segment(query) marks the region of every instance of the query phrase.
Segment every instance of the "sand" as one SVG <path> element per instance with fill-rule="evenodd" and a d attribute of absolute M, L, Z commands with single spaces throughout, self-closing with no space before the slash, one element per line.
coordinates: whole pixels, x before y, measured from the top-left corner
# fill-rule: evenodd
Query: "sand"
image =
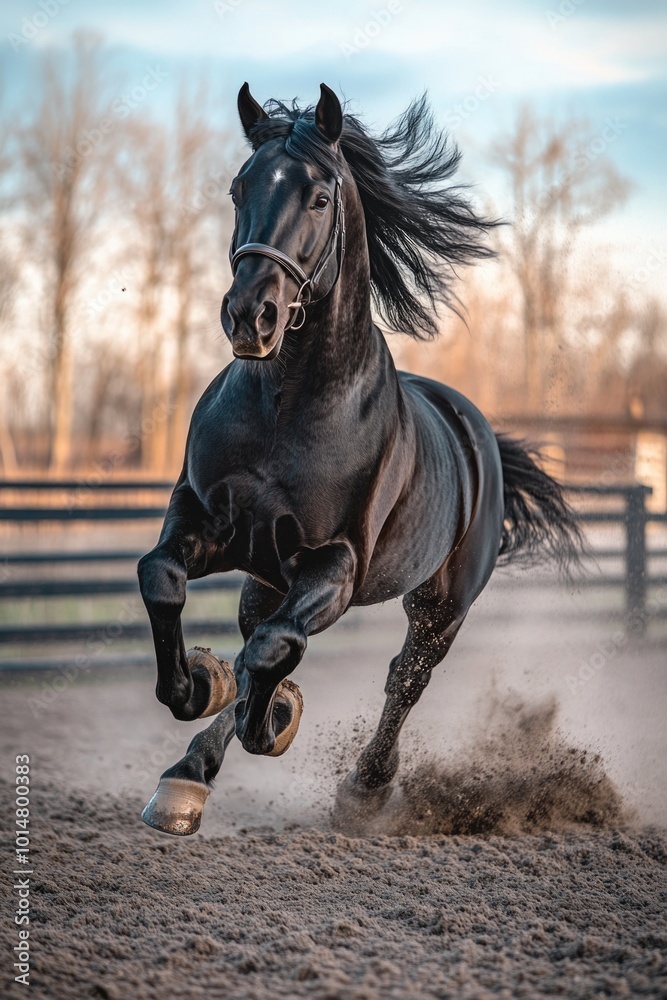
<path fill-rule="evenodd" d="M 214 839 L 169 840 L 136 823 L 141 802 L 110 796 L 77 796 L 52 786 L 40 790 L 34 854 L 32 939 L 34 954 L 31 997 L 167 999 L 172 997 L 233 998 L 306 997 L 370 1000 L 383 997 L 450 998 L 469 1000 L 496 997 L 665 997 L 667 989 L 665 905 L 667 843 L 658 833 L 586 828 L 522 836 L 377 836 L 355 840 L 329 830 L 258 831 Z M 13 942 L 4 923 L 2 952 L 7 956 Z"/>
<path fill-rule="evenodd" d="M 476 734 L 451 760 L 437 760 L 426 750 L 414 754 L 388 807 L 354 837 L 337 833 L 335 808 L 323 813 L 318 828 L 294 825 L 284 830 L 242 828 L 233 836 L 179 839 L 158 834 L 137 822 L 142 799 L 121 794 L 78 794 L 48 779 L 32 785 L 31 920 L 32 967 L 31 994 L 38 997 L 161 1000 L 179 996 L 232 998 L 307 997 L 370 1000 L 386 997 L 444 998 L 529 997 L 663 997 L 667 995 L 667 838 L 657 830 L 643 829 L 604 770 L 602 756 L 569 745 L 556 726 L 557 707 L 553 699 L 531 705 L 516 697 L 492 702 Z M 3 816 L 10 813 L 10 786 L 2 782 Z M 332 773 L 344 771 L 353 733 Z M 11 952 L 15 935 L 4 924 L 5 956 Z"/>
<path fill-rule="evenodd" d="M 364 629 L 336 632 L 313 648 L 296 676 L 306 696 L 302 727 L 294 746 L 282 759 L 253 758 L 234 743 L 206 807 L 201 834 L 189 839 L 168 838 L 144 826 L 138 817 L 162 770 L 180 756 L 199 724 L 176 723 L 154 699 L 152 670 L 93 670 L 64 685 L 44 677 L 2 679 L 2 817 L 6 824 L 14 754 L 28 752 L 31 760 L 31 948 L 33 956 L 29 997 L 262 1000 L 302 997 L 361 1000 L 417 998 L 667 997 L 667 841 L 664 831 L 665 687 L 664 644 L 628 645 L 581 685 L 567 682 L 604 639 L 609 626 L 572 619 L 566 631 L 543 613 L 532 631 L 493 615 L 477 618 L 407 726 L 397 793 L 382 815 L 352 836 L 337 833 L 331 816 L 335 789 L 377 719 L 387 661 L 401 638 L 395 608 L 366 619 Z M 2 996 L 26 995 L 26 988 L 11 983 L 11 951 L 17 940 L 11 906 L 1 926 Z M 30 699 L 48 697 L 46 707 L 34 713 Z"/>

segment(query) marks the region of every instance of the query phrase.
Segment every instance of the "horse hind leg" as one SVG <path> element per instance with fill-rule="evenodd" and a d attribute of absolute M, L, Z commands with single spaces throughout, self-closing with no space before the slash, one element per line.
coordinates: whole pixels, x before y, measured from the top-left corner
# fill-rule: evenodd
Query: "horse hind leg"
<path fill-rule="evenodd" d="M 470 436 L 478 445 L 473 449 L 477 463 L 477 496 L 469 524 L 463 536 L 436 574 L 419 587 L 405 595 L 403 602 L 409 622 L 406 640 L 401 653 L 392 662 L 385 690 L 387 697 L 379 725 L 373 737 L 358 759 L 356 766 L 339 788 L 333 820 L 342 828 L 357 829 L 387 802 L 398 766 L 398 738 L 405 720 L 430 680 L 432 670 L 447 654 L 472 604 L 483 590 L 494 568 L 499 550 L 503 519 L 502 475 L 495 438 L 487 426 L 480 433 L 473 431 Z"/>
<path fill-rule="evenodd" d="M 398 743 L 400 732 L 409 714 L 428 684 L 433 669 L 447 654 L 467 614 L 469 604 L 461 604 L 443 596 L 436 580 L 432 579 L 405 596 L 403 603 L 409 620 L 407 636 L 401 653 L 392 660 L 385 689 L 386 699 L 379 724 L 372 738 L 359 757 L 355 767 L 339 787 L 333 816 L 335 827 L 348 832 L 358 831 L 381 810 L 390 797 L 399 762 Z"/>

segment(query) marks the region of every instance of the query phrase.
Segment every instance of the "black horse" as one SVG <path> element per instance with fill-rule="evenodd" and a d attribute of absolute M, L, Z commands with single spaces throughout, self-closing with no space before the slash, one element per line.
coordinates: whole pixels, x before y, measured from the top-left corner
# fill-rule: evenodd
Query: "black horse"
<path fill-rule="evenodd" d="M 372 302 L 388 327 L 424 339 L 435 336 L 437 302 L 458 308 L 450 283 L 453 267 L 492 255 L 484 240 L 494 222 L 478 215 L 462 189 L 442 184 L 455 171 L 460 155 L 436 129 L 424 98 L 413 103 L 392 129 L 373 139 L 324 84 L 317 107 L 303 110 L 274 101 L 262 109 L 244 85 L 239 94 L 239 117 L 254 151 L 230 186 L 237 219 L 230 252 L 234 281 L 222 301 L 221 320 L 236 359 L 212 381 L 193 413 L 182 474 L 173 492 L 158 545 L 139 561 L 140 586 L 154 634 L 158 671 L 157 696 L 180 721 L 218 714 L 212 725 L 194 738 L 185 757 L 166 771 L 142 818 L 165 833 L 189 834 L 199 828 L 203 804 L 234 734 L 251 754 L 284 753 L 294 737 L 301 711 L 300 692 L 288 678 L 305 653 L 308 636 L 328 628 L 352 605 L 367 605 L 402 596 L 409 624 L 404 647 L 390 664 L 385 706 L 376 732 L 338 793 L 338 821 L 348 823 L 383 806 L 398 766 L 398 737 L 403 723 L 447 651 L 498 561 L 537 552 L 563 557 L 577 548 L 578 531 L 560 489 L 519 442 L 496 435 L 475 406 L 452 388 L 397 370 L 371 309 Z M 231 569 L 246 572 L 238 617 L 244 642 L 232 672 L 206 649 L 185 650 L 180 621 L 188 580 Z"/>

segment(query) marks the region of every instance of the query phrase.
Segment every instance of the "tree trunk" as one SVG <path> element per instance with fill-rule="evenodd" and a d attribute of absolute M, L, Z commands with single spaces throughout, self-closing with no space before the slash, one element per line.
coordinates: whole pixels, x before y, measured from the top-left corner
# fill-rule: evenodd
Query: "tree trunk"
<path fill-rule="evenodd" d="M 189 419 L 189 403 L 191 387 L 191 374 L 188 362 L 187 349 L 189 336 L 188 311 L 190 296 L 190 286 L 189 277 L 182 268 L 179 284 L 180 305 L 176 331 L 176 369 L 169 414 L 169 447 L 168 458 L 170 471 L 177 471 L 182 462 L 183 454 Z"/>
<path fill-rule="evenodd" d="M 52 473 L 59 475 L 69 471 L 71 464 L 71 440 L 73 403 L 71 361 L 69 346 L 65 330 L 64 319 L 60 311 L 56 318 L 55 349 L 51 374 L 51 440 L 49 468 Z"/>
<path fill-rule="evenodd" d="M 18 470 L 18 463 L 11 431 L 7 421 L 3 418 L 0 422 L 0 456 L 2 463 L 3 472 L 5 478 L 10 478 L 15 475 Z"/>
<path fill-rule="evenodd" d="M 524 296 L 524 326 L 526 408 L 529 413 L 534 414 L 540 411 L 542 400 L 542 377 L 539 336 L 539 326 L 537 318 L 534 297 L 530 288 L 526 286 L 523 290 Z"/>

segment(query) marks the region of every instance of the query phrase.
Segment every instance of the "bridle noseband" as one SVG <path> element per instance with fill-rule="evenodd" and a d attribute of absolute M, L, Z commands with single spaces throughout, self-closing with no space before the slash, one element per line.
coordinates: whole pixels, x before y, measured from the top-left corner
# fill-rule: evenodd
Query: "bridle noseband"
<path fill-rule="evenodd" d="M 294 311 L 292 318 L 284 329 L 300 329 L 304 324 L 306 319 L 305 306 L 325 298 L 336 284 L 340 276 L 345 250 L 345 216 L 342 198 L 342 179 L 339 175 L 336 179 L 334 206 L 334 220 L 330 235 L 310 278 L 297 262 L 281 251 L 266 244 L 253 242 L 245 244 L 235 250 L 236 231 L 233 236 L 231 263 L 232 273 L 235 275 L 239 260 L 245 256 L 255 254 L 267 257 L 282 267 L 297 284 L 298 290 L 296 297 L 286 308 Z M 314 298 L 313 291 L 333 255 L 337 254 L 337 267 L 334 282 L 324 295 Z M 297 326 L 296 319 L 301 319 Z"/>

